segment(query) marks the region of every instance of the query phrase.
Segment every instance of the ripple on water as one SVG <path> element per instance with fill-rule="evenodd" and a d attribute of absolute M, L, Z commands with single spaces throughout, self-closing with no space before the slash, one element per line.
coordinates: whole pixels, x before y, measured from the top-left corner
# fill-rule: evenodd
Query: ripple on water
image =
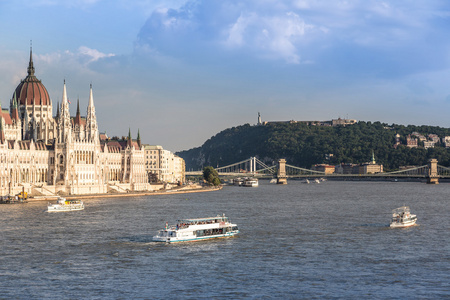
<path fill-rule="evenodd" d="M 1 241 L 0 271 L 2 282 L 2 297 L 36 299 L 87 298 L 196 299 L 227 298 L 235 299 L 298 298 L 318 299 L 329 298 L 386 298 L 399 294 L 407 298 L 442 298 L 448 295 L 450 238 L 447 202 L 448 186 L 444 184 L 430 188 L 420 183 L 326 182 L 320 185 L 304 185 L 290 180 L 287 186 L 271 185 L 262 181 L 259 188 L 251 189 L 227 187 L 219 192 L 184 195 L 176 195 L 85 200 L 86 209 L 79 213 L 49 214 L 44 211 L 47 203 L 30 203 L 19 206 L 0 206 Z M 191 243 L 168 244 L 152 242 L 152 237 L 165 223 L 184 218 L 209 216 L 224 213 L 240 226 L 241 233 L 238 237 Z M 407 203 L 418 217 L 420 226 L 403 229 L 392 229 L 388 227 L 391 209 Z"/>

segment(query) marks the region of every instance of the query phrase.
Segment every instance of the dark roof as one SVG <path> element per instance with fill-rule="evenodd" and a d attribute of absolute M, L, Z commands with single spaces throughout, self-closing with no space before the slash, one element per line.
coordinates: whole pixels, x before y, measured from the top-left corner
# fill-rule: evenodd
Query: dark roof
<path fill-rule="evenodd" d="M 33 103 L 36 105 L 51 105 L 50 97 L 47 90 L 40 80 L 35 77 L 34 72 L 34 68 L 32 58 L 32 53 L 30 48 L 30 60 L 28 68 L 28 74 L 26 78 L 22 80 L 15 90 L 16 98 L 17 96 L 18 105 L 33 105 Z M 14 98 L 14 93 L 12 97 Z"/>

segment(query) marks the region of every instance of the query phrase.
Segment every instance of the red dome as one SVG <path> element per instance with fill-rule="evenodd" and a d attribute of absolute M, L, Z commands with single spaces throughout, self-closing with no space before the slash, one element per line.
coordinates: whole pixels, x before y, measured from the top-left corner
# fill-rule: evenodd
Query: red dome
<path fill-rule="evenodd" d="M 36 105 L 51 105 L 50 97 L 47 90 L 40 80 L 37 79 L 34 74 L 34 68 L 32 58 L 32 54 L 30 50 L 30 60 L 28 68 L 28 76 L 23 80 L 20 83 L 15 90 L 15 94 L 17 98 L 18 105 L 33 105 L 33 103 Z"/>

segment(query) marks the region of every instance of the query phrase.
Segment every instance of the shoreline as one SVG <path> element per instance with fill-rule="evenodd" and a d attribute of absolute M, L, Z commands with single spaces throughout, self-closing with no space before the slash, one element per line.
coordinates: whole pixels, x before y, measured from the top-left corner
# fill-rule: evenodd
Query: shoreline
<path fill-rule="evenodd" d="M 146 196 L 155 195 L 162 195 L 181 194 L 194 193 L 209 192 L 221 190 L 224 186 L 215 187 L 211 187 L 207 186 L 209 187 L 204 187 L 188 189 L 169 190 L 150 192 L 151 191 L 145 192 L 140 192 L 120 193 L 100 194 L 78 195 L 71 195 L 61 196 L 67 199 L 76 199 L 99 198 L 122 197 Z M 28 202 L 56 200 L 59 196 L 39 196 L 41 197 L 29 198 L 27 200 Z"/>

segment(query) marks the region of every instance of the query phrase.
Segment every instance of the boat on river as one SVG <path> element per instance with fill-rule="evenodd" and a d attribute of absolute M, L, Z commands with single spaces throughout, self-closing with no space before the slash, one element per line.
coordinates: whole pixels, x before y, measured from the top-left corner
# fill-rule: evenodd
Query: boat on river
<path fill-rule="evenodd" d="M 259 186 L 259 182 L 257 178 L 246 178 L 245 180 L 244 178 L 243 186 L 248 187 L 257 187 Z"/>
<path fill-rule="evenodd" d="M 244 179 L 240 178 L 237 178 L 233 179 L 233 185 L 238 186 L 242 186 L 244 182 Z"/>
<path fill-rule="evenodd" d="M 62 197 L 59 197 L 57 201 L 58 202 L 53 204 L 49 203 L 48 204 L 48 212 L 60 212 L 73 211 L 84 210 L 84 203 L 80 200 L 68 200 Z"/>
<path fill-rule="evenodd" d="M 7 195 L 9 196 L 4 196 L 0 197 L 0 204 L 17 204 L 28 203 L 27 198 L 23 198 L 16 196 L 11 196 Z"/>
<path fill-rule="evenodd" d="M 403 206 L 392 210 L 392 217 L 390 225 L 391 228 L 402 228 L 412 226 L 416 224 L 417 219 L 416 215 L 410 213 L 410 209 L 409 206 Z"/>
<path fill-rule="evenodd" d="M 221 238 L 234 236 L 238 234 L 239 230 L 237 225 L 230 222 L 228 218 L 224 214 L 221 216 L 219 215 L 215 217 L 188 219 L 178 220 L 177 224 L 169 226 L 167 222 L 164 229 L 160 230 L 157 235 L 153 237 L 153 242 L 161 242 L 172 243 L 177 242 L 198 241 L 216 238 Z"/>

